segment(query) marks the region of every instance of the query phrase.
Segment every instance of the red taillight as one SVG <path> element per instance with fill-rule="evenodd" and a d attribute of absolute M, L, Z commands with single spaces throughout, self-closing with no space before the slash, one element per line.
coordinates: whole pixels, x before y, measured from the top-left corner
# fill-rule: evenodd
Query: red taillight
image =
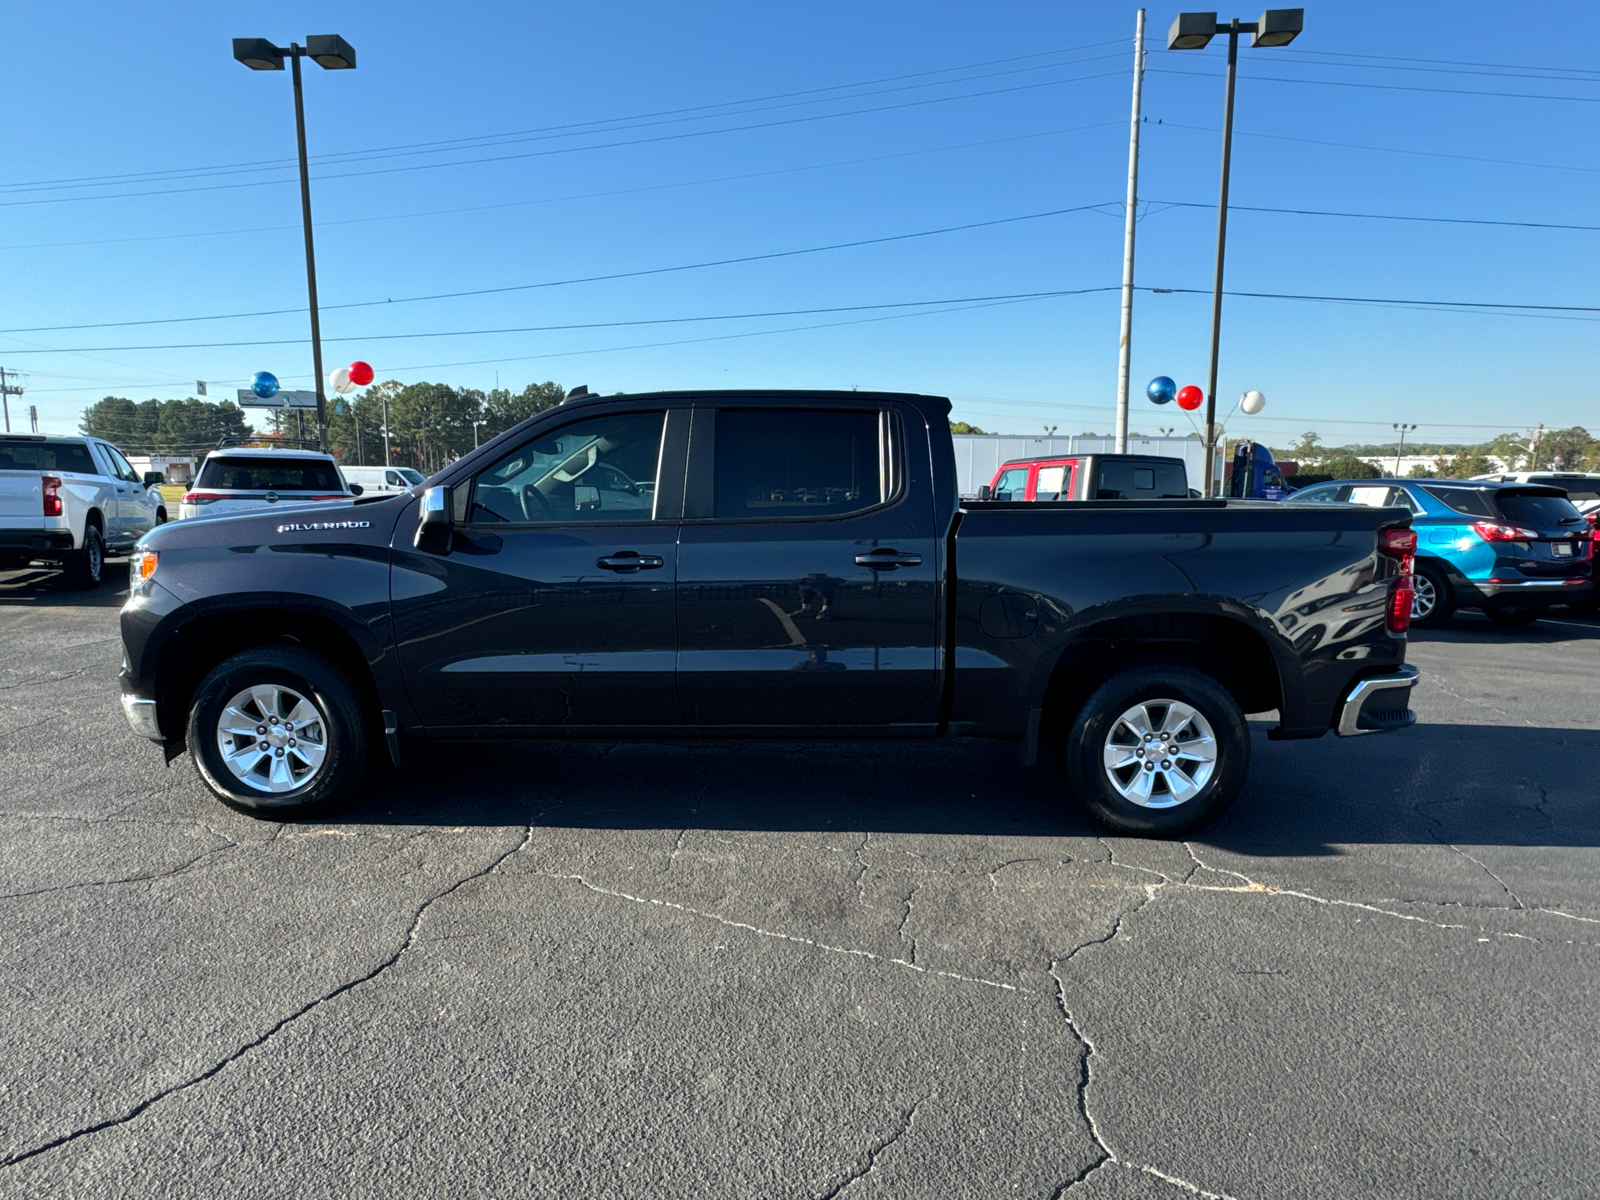
<path fill-rule="evenodd" d="M 62 486 L 62 480 L 58 477 L 51 475 L 43 475 L 41 479 L 42 487 L 42 513 L 48 517 L 61 516 L 63 512 L 63 503 L 58 491 Z"/>
<path fill-rule="evenodd" d="M 1474 530 L 1485 542 L 1510 541 L 1527 541 L 1540 539 L 1538 532 L 1519 526 L 1494 522 L 1478 522 L 1473 525 Z"/>
<path fill-rule="evenodd" d="M 194 505 L 205 504 L 226 498 L 223 494 L 189 491 L 182 496 L 182 503 Z"/>
<path fill-rule="evenodd" d="M 1417 534 L 1413 528 L 1387 528 L 1378 532 L 1378 546 L 1380 553 L 1399 561 L 1403 573 L 1408 575 L 1412 574 L 1417 543 Z"/>
<path fill-rule="evenodd" d="M 1391 635 L 1401 635 L 1406 633 L 1411 622 L 1415 595 L 1414 577 L 1410 574 L 1404 574 L 1391 582 L 1386 617 L 1386 628 Z"/>

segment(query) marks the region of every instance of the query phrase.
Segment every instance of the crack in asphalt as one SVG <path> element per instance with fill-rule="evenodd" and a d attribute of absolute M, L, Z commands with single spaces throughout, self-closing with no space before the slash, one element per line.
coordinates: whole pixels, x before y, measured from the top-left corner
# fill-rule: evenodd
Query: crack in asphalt
<path fill-rule="evenodd" d="M 431 907 L 469 883 L 493 874 L 509 859 L 531 843 L 535 827 L 530 824 L 517 844 L 499 855 L 488 865 L 458 879 L 423 902 L 416 909 L 410 926 L 399 947 L 388 957 L 370 970 L 309 1001 L 258 1036 L 240 1046 L 203 1071 L 159 1091 L 134 1105 L 122 1114 L 86 1126 L 0 1160 L 0 1168 L 11 1167 L 87 1136 L 130 1122 L 166 1098 L 205 1082 L 272 1039 L 283 1030 L 323 1005 L 380 976 L 400 961 L 415 944 L 425 917 Z"/>
<path fill-rule="evenodd" d="M 1048 973 L 1055 982 L 1057 1005 L 1072 1037 L 1080 1044 L 1079 1071 L 1075 1089 L 1076 1106 L 1100 1157 L 1056 1189 L 1051 1200 L 1059 1200 L 1103 1167 L 1109 1164 L 1148 1175 L 1208 1200 L 1235 1200 L 1225 1192 L 1213 1192 L 1150 1165 L 1129 1161 L 1114 1150 L 1100 1129 L 1089 1106 L 1089 1090 L 1093 1082 L 1092 1062 L 1097 1053 L 1094 1043 L 1075 1020 L 1067 1001 L 1065 981 L 1059 970 L 1081 952 L 1093 946 L 1106 945 L 1119 936 L 1127 920 L 1149 905 L 1168 883 L 1145 884 L 1145 898 L 1119 915 L 1109 935 L 1082 942 L 1063 957 L 1050 962 Z"/>
<path fill-rule="evenodd" d="M 177 867 L 163 871 L 108 880 L 91 880 L 15 892 L 0 894 L 0 901 L 12 900 L 88 888 L 120 886 L 141 883 L 152 883 L 190 873 L 199 863 L 225 851 L 239 848 L 239 843 L 231 841 L 224 845 L 213 847 L 193 857 Z"/>
<path fill-rule="evenodd" d="M 870 1174 L 875 1168 L 881 1155 L 910 1131 L 918 1108 L 923 1101 L 919 1100 L 908 1109 L 900 1114 L 900 1127 L 896 1130 L 867 1148 L 865 1161 L 859 1169 L 848 1174 L 828 1189 L 815 1195 L 815 1200 L 836 1200 L 844 1190 Z"/>
<path fill-rule="evenodd" d="M 897 930 L 897 935 L 903 944 L 909 945 L 909 960 L 912 965 L 916 965 L 917 954 L 915 937 L 906 935 L 906 927 L 911 915 L 913 898 L 922 885 L 916 885 L 909 890 L 903 902 L 904 911 Z"/>
<path fill-rule="evenodd" d="M 654 906 L 713 921 L 725 926 L 768 938 L 806 946 L 827 952 L 846 955 L 907 969 L 921 974 L 981 985 L 1009 992 L 1031 993 L 1032 989 L 1016 984 L 930 968 L 911 961 L 857 948 L 836 946 L 799 935 L 768 929 L 670 900 L 641 896 L 601 886 L 578 874 L 539 870 L 538 874 L 554 880 L 576 883 L 597 894 L 638 904 Z"/>

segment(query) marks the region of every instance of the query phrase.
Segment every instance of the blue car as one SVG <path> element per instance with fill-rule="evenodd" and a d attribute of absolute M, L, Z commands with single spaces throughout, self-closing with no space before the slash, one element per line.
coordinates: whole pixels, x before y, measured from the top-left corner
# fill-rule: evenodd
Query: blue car
<path fill-rule="evenodd" d="M 1477 608 L 1497 624 L 1526 625 L 1557 605 L 1582 606 L 1593 595 L 1591 527 L 1560 487 L 1511 482 L 1441 479 L 1362 479 L 1321 483 L 1291 494 L 1289 503 L 1349 503 L 1409 509 L 1418 538 L 1415 572 L 1416 593 L 1412 624 L 1421 628 L 1444 624 L 1458 608 Z"/>

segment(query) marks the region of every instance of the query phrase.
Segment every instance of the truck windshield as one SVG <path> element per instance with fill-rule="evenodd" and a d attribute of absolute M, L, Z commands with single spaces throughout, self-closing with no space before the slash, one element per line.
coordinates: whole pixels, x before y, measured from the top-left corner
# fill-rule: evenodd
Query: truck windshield
<path fill-rule="evenodd" d="M 324 459 L 271 456 L 229 456 L 207 459 L 196 486 L 200 489 L 345 492 L 333 462 Z"/>
<path fill-rule="evenodd" d="M 25 470 L 58 471 L 92 474 L 98 474 L 86 445 L 80 442 L 60 443 L 17 442 L 0 439 L 0 470 Z"/>

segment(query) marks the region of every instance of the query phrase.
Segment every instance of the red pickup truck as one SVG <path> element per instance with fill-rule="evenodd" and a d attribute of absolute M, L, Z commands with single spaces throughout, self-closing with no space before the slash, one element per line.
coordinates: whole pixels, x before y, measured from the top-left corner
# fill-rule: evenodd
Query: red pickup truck
<path fill-rule="evenodd" d="M 1173 457 L 1119 454 L 1085 454 L 1009 461 L 1000 466 L 991 482 L 980 490 L 978 499 L 1008 502 L 1161 499 L 1188 499 L 1193 495 L 1188 486 L 1184 461 Z"/>

